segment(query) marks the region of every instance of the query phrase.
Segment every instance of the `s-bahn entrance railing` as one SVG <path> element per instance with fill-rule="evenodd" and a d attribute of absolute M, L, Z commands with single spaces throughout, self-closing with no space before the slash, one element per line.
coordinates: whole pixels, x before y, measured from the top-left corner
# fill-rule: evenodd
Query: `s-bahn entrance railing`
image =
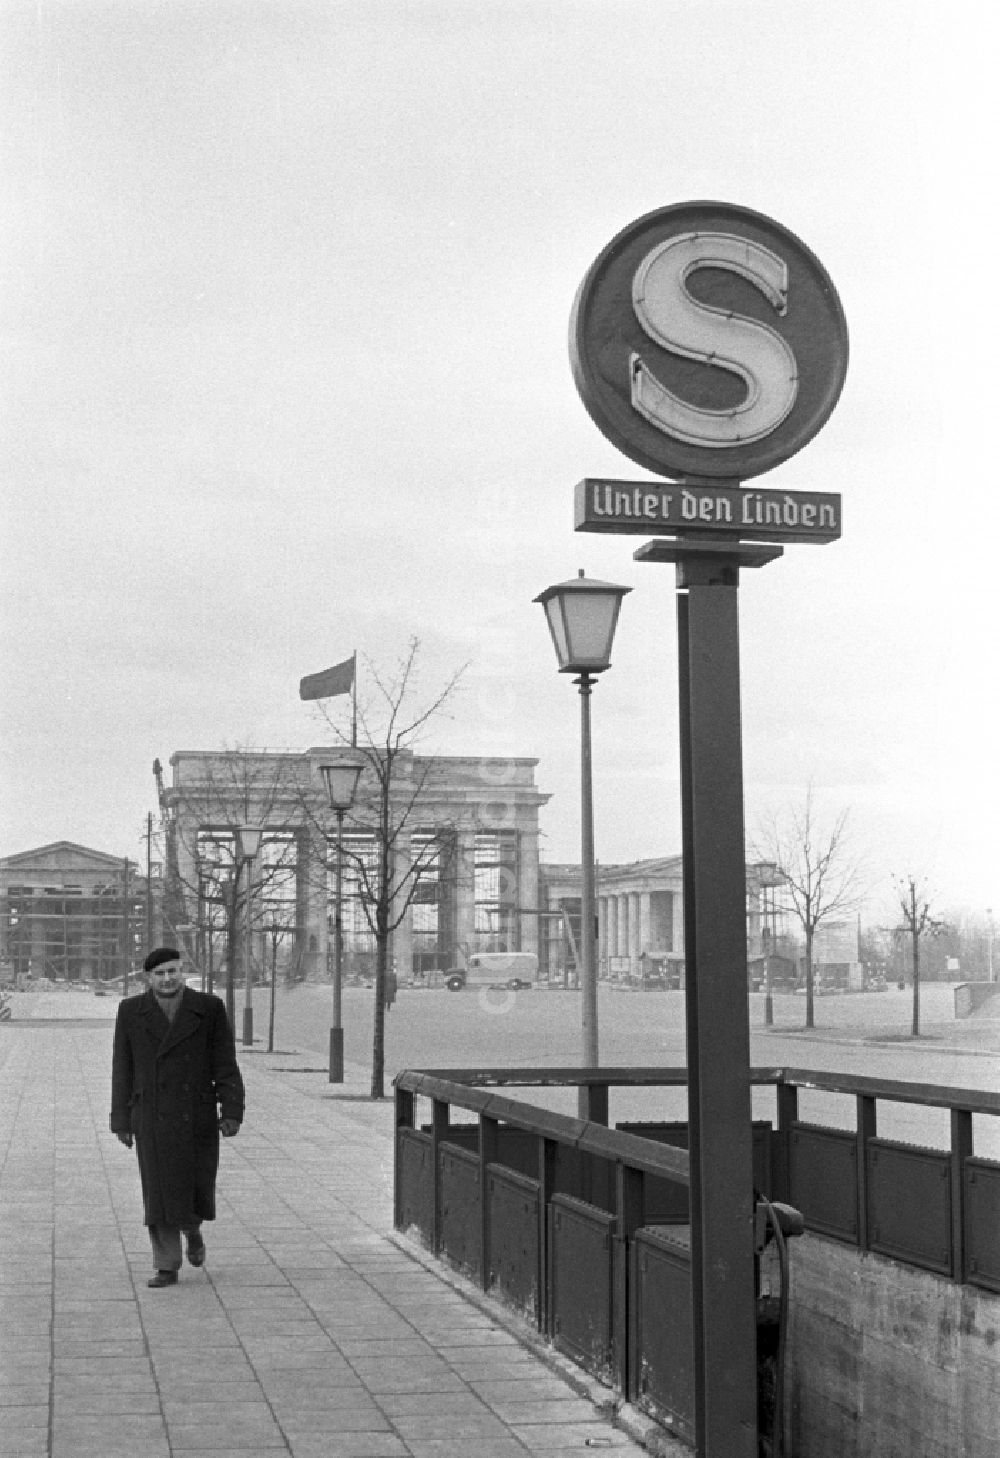
<path fill-rule="evenodd" d="M 684 1068 L 511 1068 L 406 1071 L 396 1077 L 395 1224 L 523 1316 L 563 1352 L 692 1443 L 692 1291 L 690 1274 L 687 1131 L 684 1122 L 649 1120 L 608 1127 L 611 1088 L 682 1088 L 687 1076 Z M 973 1136 L 974 1116 L 1000 1117 L 1000 1094 L 790 1068 L 753 1067 L 751 1083 L 775 1089 L 777 1118 L 753 1123 L 754 1191 L 802 1211 L 807 1231 L 972 1286 L 1000 1293 L 1000 1162 L 976 1155 Z M 948 1111 L 950 1147 L 933 1148 L 878 1136 L 878 1109 L 883 1101 Z M 557 1113 L 499 1092 L 502 1087 L 575 1087 L 584 1091 L 586 1119 Z M 800 1093 L 811 1090 L 854 1098 L 854 1128 L 838 1128 L 800 1118 Z M 417 1117 L 425 1099 L 430 1117 Z"/>

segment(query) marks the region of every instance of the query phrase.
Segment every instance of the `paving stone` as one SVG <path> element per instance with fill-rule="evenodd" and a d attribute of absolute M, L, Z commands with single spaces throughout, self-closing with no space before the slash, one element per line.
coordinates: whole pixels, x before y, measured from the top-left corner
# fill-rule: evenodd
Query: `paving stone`
<path fill-rule="evenodd" d="M 467 1390 L 451 1392 L 388 1392 L 379 1394 L 378 1405 L 391 1418 L 400 1413 L 477 1413 L 487 1411 L 481 1399 Z"/>
<path fill-rule="evenodd" d="M 314 1371 L 297 1368 L 283 1368 L 270 1370 L 261 1373 L 260 1380 L 268 1394 L 278 1397 L 294 1393 L 299 1400 L 306 1401 L 311 1397 L 319 1399 L 328 1394 L 332 1396 L 341 1391 L 364 1390 L 361 1380 L 351 1368 L 345 1365 L 339 1366 L 322 1367 Z"/>
<path fill-rule="evenodd" d="M 54 1402 L 54 1411 L 57 1424 L 66 1418 L 77 1415 L 146 1414 L 160 1414 L 160 1401 L 156 1392 L 125 1391 L 118 1392 L 102 1391 L 98 1393 L 76 1392 L 56 1394 Z"/>
<path fill-rule="evenodd" d="M 90 1375 L 94 1376 L 122 1374 L 140 1374 L 148 1377 L 150 1368 L 148 1358 L 144 1355 L 126 1358 L 109 1358 L 102 1356 L 87 1355 L 70 1357 L 63 1354 L 60 1348 L 54 1354 L 53 1364 L 57 1380 L 62 1375 Z"/>
<path fill-rule="evenodd" d="M 214 1425 L 169 1424 L 168 1432 L 171 1449 L 190 1449 L 194 1451 L 211 1451 L 223 1448 L 230 1448 L 235 1444 L 243 1444 L 249 1451 L 264 1450 L 288 1451 L 285 1441 L 272 1419 L 267 1422 L 229 1422 Z"/>
<path fill-rule="evenodd" d="M 588 1438 L 592 1448 L 596 1440 L 600 1438 L 600 1448 L 608 1448 L 613 1452 L 634 1446 L 622 1431 L 605 1422 L 595 1421 L 578 1421 L 557 1424 L 533 1423 L 512 1425 L 512 1431 L 533 1453 L 555 1451 L 575 1447 L 588 1451 Z"/>
<path fill-rule="evenodd" d="M 144 1371 L 127 1372 L 117 1376 L 104 1373 L 99 1374 L 72 1372 L 60 1372 L 55 1375 L 52 1386 L 57 1401 L 61 1396 L 83 1393 L 108 1396 L 121 1393 L 156 1393 L 156 1386 L 147 1363 Z"/>
<path fill-rule="evenodd" d="M 340 1411 L 357 1410 L 370 1407 L 374 1400 L 371 1394 L 361 1385 L 337 1388 L 311 1393 L 300 1389 L 288 1394 L 277 1393 L 266 1383 L 266 1394 L 268 1402 L 280 1421 L 307 1413 L 334 1414 Z M 386 1411 L 384 1400 L 379 1397 L 378 1406 Z"/>
<path fill-rule="evenodd" d="M 468 1438 L 502 1438 L 508 1435 L 509 1430 L 501 1420 L 484 1408 L 477 1412 L 456 1414 L 441 1413 L 399 1414 L 393 1417 L 393 1426 L 406 1441 L 423 1438 L 447 1439 L 451 1441 Z"/>
<path fill-rule="evenodd" d="M 1 1420 L 5 1432 L 12 1432 L 38 1428 L 43 1428 L 47 1430 L 49 1422 L 49 1407 L 47 1402 L 40 1404 L 4 1407 Z"/>
<path fill-rule="evenodd" d="M 290 1443 L 291 1458 L 409 1458 L 413 1450 L 402 1442 L 398 1436 L 387 1432 L 358 1432 L 341 1435 L 323 1435 L 311 1434 L 298 1437 Z M 524 1458 L 524 1450 L 520 1449 L 516 1458 Z M 497 1454 L 495 1458 L 506 1458 L 506 1455 Z"/>
<path fill-rule="evenodd" d="M 342 1351 L 353 1358 L 366 1357 L 404 1356 L 409 1357 L 429 1356 L 433 1350 L 425 1340 L 417 1336 L 398 1338 L 390 1338 L 385 1340 L 364 1338 L 354 1340 L 340 1335 L 338 1344 Z"/>
<path fill-rule="evenodd" d="M 122 1414 L 99 1416 L 72 1414 L 61 1415 L 57 1413 L 53 1425 L 54 1441 L 59 1442 L 69 1437 L 85 1446 L 103 1441 L 113 1448 L 121 1446 L 127 1442 L 131 1443 L 135 1453 L 144 1452 L 144 1444 L 148 1441 L 153 1444 L 159 1442 L 163 1435 L 162 1419 L 158 1416 Z"/>
<path fill-rule="evenodd" d="M 29 1406 L 43 1404 L 47 1407 L 50 1395 L 49 1382 L 35 1382 L 18 1383 L 0 1382 L 0 1409 L 5 1410 L 12 1407 Z"/>
<path fill-rule="evenodd" d="M 523 1376 L 512 1378 L 469 1378 L 469 1386 L 487 1402 L 494 1404 L 521 1402 L 556 1401 L 567 1397 L 567 1386 L 555 1376 L 538 1375 L 537 1370 L 526 1369 Z"/>
<path fill-rule="evenodd" d="M 223 1413 L 227 1424 L 231 1421 L 242 1426 L 257 1423 L 270 1424 L 272 1420 L 272 1407 L 262 1398 L 258 1387 L 244 1388 L 245 1396 L 235 1397 L 228 1395 L 223 1404 L 217 1397 L 214 1390 L 201 1389 L 200 1400 L 194 1401 L 164 1392 L 159 1399 L 165 1418 L 172 1431 L 176 1425 L 191 1426 L 202 1423 L 208 1426 L 217 1426 Z"/>
<path fill-rule="evenodd" d="M 48 1428 L 41 1428 L 21 1431 L 8 1430 L 0 1425 L 0 1458 L 47 1458 L 50 1453 Z"/>
<path fill-rule="evenodd" d="M 336 1433 L 390 1431 L 393 1426 L 370 1399 L 366 1404 L 329 1413 L 317 1411 L 305 1411 L 282 1419 L 281 1425 L 289 1440 L 317 1433 Z"/>
<path fill-rule="evenodd" d="M 514 1437 L 508 1436 L 503 1438 L 476 1439 L 472 1438 L 416 1440 L 408 1439 L 407 1450 L 413 1458 L 525 1458 L 525 1449 Z"/>
<path fill-rule="evenodd" d="M 577 1422 L 585 1422 L 593 1416 L 594 1410 L 592 1404 L 581 1398 L 564 1395 L 558 1398 L 550 1397 L 542 1400 L 530 1401 L 512 1399 L 492 1402 L 490 1406 L 502 1420 L 512 1425 L 530 1424 L 567 1426 Z"/>
<path fill-rule="evenodd" d="M 136 1458 L 141 1452 L 142 1458 L 171 1458 L 170 1448 L 165 1436 L 144 1435 L 138 1439 L 127 1435 L 120 1440 L 111 1432 L 94 1437 L 79 1435 L 57 1435 L 53 1438 L 50 1458 Z M 30 1458 L 26 1452 L 24 1458 Z M 23 1457 L 19 1452 L 17 1458 Z"/>

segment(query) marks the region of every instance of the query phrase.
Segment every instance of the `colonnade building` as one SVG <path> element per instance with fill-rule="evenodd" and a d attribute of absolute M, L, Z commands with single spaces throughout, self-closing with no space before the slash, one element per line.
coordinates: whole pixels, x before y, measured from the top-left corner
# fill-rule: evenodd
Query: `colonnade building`
<path fill-rule="evenodd" d="M 606 981 L 647 986 L 680 987 L 684 985 L 683 863 L 680 854 L 622 864 L 598 865 L 595 871 L 595 893 L 598 928 L 598 976 Z M 540 869 L 540 941 L 544 973 L 551 982 L 572 982 L 579 959 L 581 872 L 579 864 L 543 864 Z M 751 968 L 769 950 L 775 939 L 774 868 L 766 863 L 750 863 L 746 869 L 747 955 Z"/>
<path fill-rule="evenodd" d="M 607 866 L 599 865 L 595 873 L 598 931 L 598 975 L 610 981 L 651 980 L 680 985 L 684 966 L 682 861 L 680 855 Z M 580 864 L 546 864 L 541 867 L 541 899 L 545 913 L 545 960 L 551 980 L 570 980 L 578 958 L 581 893 Z"/>
<path fill-rule="evenodd" d="M 240 937 L 247 862 L 240 859 L 238 827 L 251 826 L 264 832 L 259 853 L 249 864 L 253 929 L 265 939 L 269 931 L 282 962 L 303 977 L 324 975 L 333 955 L 337 869 L 339 862 L 345 975 L 366 975 L 374 967 L 373 894 L 384 837 L 390 885 L 391 956 L 401 978 L 460 967 L 478 950 L 538 951 L 539 810 L 550 798 L 535 786 L 536 758 L 430 757 L 400 750 L 386 775 L 384 758 L 369 747 L 356 752 L 318 747 L 300 753 L 179 751 L 170 756 L 171 782 L 160 781 L 160 803 L 166 835 L 165 920 L 185 932 L 197 961 L 217 958 L 225 935 Z M 353 804 L 344 815 L 340 832 L 326 795 L 321 766 L 354 754 L 366 761 Z"/>

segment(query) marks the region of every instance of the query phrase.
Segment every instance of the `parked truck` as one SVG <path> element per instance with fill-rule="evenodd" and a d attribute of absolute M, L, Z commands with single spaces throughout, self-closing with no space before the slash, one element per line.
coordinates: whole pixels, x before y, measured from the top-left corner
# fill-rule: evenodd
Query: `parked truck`
<path fill-rule="evenodd" d="M 538 956 L 533 952 L 480 952 L 468 955 L 465 966 L 450 969 L 444 974 L 447 988 L 452 991 L 459 991 L 466 987 L 502 987 L 516 990 L 533 988 L 537 980 L 538 970 Z"/>

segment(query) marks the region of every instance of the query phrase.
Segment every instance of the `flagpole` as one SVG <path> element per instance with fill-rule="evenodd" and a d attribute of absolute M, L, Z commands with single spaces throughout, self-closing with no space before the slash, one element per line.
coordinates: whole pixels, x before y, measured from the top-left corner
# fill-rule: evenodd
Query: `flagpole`
<path fill-rule="evenodd" d="M 357 666 L 356 664 L 357 652 L 356 648 L 352 655 L 353 666 L 352 671 L 352 737 L 351 744 L 352 748 L 357 748 Z"/>

